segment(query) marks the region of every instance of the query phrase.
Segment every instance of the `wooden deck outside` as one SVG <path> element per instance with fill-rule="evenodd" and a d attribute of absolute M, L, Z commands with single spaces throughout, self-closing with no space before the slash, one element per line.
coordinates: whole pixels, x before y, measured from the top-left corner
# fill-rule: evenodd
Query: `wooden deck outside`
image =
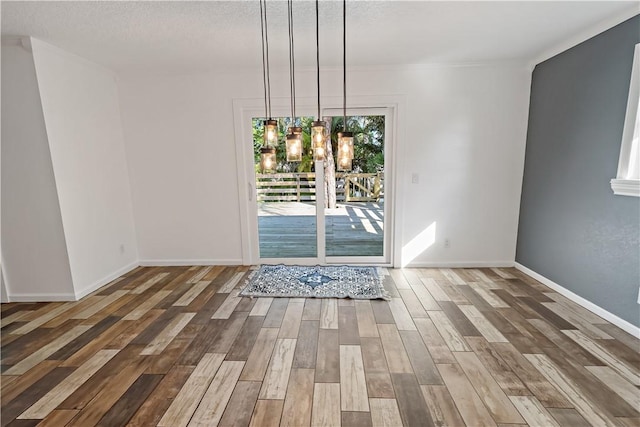
<path fill-rule="evenodd" d="M 317 253 L 315 204 L 296 202 L 259 203 L 259 236 L 261 257 L 269 258 L 315 257 Z M 337 208 L 325 210 L 326 256 L 383 256 L 383 203 L 349 202 L 351 203 L 339 203 Z"/>

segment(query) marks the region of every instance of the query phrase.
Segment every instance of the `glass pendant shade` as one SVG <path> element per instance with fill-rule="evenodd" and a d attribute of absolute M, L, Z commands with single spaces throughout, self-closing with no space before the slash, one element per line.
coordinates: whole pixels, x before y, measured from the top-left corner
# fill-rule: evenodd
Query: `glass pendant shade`
<path fill-rule="evenodd" d="M 276 147 L 278 142 L 278 121 L 269 119 L 264 121 L 264 147 Z"/>
<path fill-rule="evenodd" d="M 286 137 L 286 157 L 288 162 L 300 162 L 302 159 L 302 134 L 290 132 Z"/>
<path fill-rule="evenodd" d="M 264 147 L 260 149 L 260 164 L 262 173 L 275 173 L 277 164 L 276 157 L 276 152 L 275 148 L 269 147 Z"/>
<path fill-rule="evenodd" d="M 352 132 L 338 132 L 338 157 L 346 157 L 350 159 L 354 159 L 354 138 Z"/>
<path fill-rule="evenodd" d="M 314 161 L 324 161 L 326 157 L 325 138 L 325 121 L 313 121 L 311 129 L 311 138 L 312 142 L 313 154 Z"/>
<path fill-rule="evenodd" d="M 338 133 L 338 164 L 337 166 L 339 171 L 347 171 L 352 169 L 352 161 L 354 157 L 354 142 L 353 133 L 344 131 Z"/>

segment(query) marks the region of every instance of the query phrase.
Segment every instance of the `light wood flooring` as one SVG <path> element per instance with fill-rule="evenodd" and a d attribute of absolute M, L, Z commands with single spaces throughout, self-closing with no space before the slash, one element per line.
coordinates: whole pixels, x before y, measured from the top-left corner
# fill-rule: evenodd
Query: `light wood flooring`
<path fill-rule="evenodd" d="M 640 426 L 640 341 L 514 269 L 410 269 L 385 271 L 385 285 L 392 296 L 391 301 L 245 298 L 237 296 L 248 270 L 244 267 L 140 267 L 78 302 L 2 304 L 1 389 L 1 426 L 279 426 L 560 426 Z"/>

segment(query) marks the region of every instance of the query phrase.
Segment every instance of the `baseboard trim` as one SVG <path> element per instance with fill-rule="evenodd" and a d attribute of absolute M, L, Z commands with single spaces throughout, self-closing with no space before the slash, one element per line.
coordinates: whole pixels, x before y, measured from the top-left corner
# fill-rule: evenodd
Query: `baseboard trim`
<path fill-rule="evenodd" d="M 55 302 L 62 301 L 67 302 L 72 301 L 76 301 L 76 297 L 75 294 L 69 293 L 67 294 L 12 294 L 8 295 L 9 302 Z"/>
<path fill-rule="evenodd" d="M 412 262 L 401 268 L 483 268 L 494 267 L 505 268 L 514 267 L 514 261 L 468 261 L 464 262 Z"/>
<path fill-rule="evenodd" d="M 75 291 L 74 299 L 79 300 L 84 297 L 104 286 L 119 277 L 125 274 L 139 266 L 139 262 L 136 260 L 103 278 L 95 282 L 86 288 L 81 290 Z"/>
<path fill-rule="evenodd" d="M 198 266 L 221 265 L 242 265 L 242 259 L 162 259 L 160 260 L 148 259 L 146 260 L 140 260 L 138 265 L 147 267 L 160 266 Z"/>
<path fill-rule="evenodd" d="M 515 268 L 540 282 L 597 315 L 619 327 L 635 337 L 640 339 L 640 328 L 615 315 L 567 289 L 562 286 L 526 267 L 516 262 L 515 264 Z"/>

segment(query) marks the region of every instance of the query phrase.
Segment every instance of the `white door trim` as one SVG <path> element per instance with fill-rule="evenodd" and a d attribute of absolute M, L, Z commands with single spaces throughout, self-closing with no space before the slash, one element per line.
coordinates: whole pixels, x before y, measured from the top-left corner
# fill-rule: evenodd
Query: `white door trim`
<path fill-rule="evenodd" d="M 269 262 L 269 259 L 260 259 L 259 254 L 257 207 L 255 200 L 255 178 L 252 145 L 247 142 L 252 140 L 251 118 L 264 116 L 264 100 L 260 98 L 234 99 L 233 104 L 238 192 L 242 245 L 242 265 L 254 265 L 262 262 Z M 402 167 L 402 140 L 404 133 L 404 124 L 401 120 L 406 103 L 406 95 L 373 95 L 371 96 L 353 96 L 348 99 L 350 106 L 348 112 L 360 109 L 381 108 L 389 108 L 393 122 L 389 152 L 389 159 L 385 158 L 385 163 L 390 165 L 391 173 L 385 177 L 386 184 L 391 192 L 390 200 L 385 200 L 385 205 L 389 204 L 391 220 L 389 226 L 389 244 L 391 244 L 389 266 L 399 265 L 401 257 L 403 199 L 402 188 L 398 181 Z M 298 116 L 315 116 L 315 98 L 297 98 L 296 103 Z M 289 98 L 274 98 L 272 102 L 272 116 L 289 116 Z M 327 97 L 321 99 L 323 112 L 341 109 L 342 97 Z M 314 258 L 289 259 L 301 265 L 321 261 Z M 355 264 L 360 263 L 355 259 L 349 260 Z"/>

